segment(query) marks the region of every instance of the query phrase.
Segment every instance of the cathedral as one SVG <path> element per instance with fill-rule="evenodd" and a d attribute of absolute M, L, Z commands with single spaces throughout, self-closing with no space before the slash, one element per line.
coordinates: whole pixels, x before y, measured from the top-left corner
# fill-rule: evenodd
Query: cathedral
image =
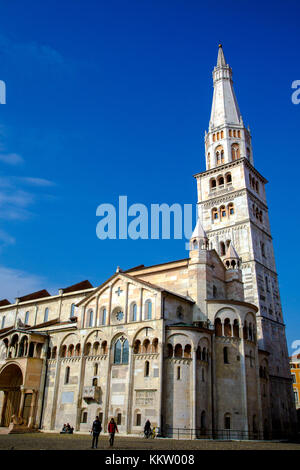
<path fill-rule="evenodd" d="M 232 436 L 250 438 L 270 438 L 293 432 L 296 417 L 285 332 L 266 201 L 265 185 L 267 181 L 254 167 L 250 130 L 244 126 L 233 87 L 232 74 L 220 44 L 216 66 L 213 71 L 213 100 L 208 130 L 205 134 L 206 171 L 196 174 L 199 217 L 190 241 L 189 257 L 152 266 L 140 265 L 124 271 L 119 268 L 101 286 L 93 287 L 88 280 L 60 289 L 57 295 L 51 295 L 45 290 L 22 296 L 11 303 L 5 299 L 0 301 L 0 425 L 12 433 L 19 428 L 28 430 L 60 431 L 64 423 L 70 423 L 77 432 L 89 432 L 93 419 L 98 415 L 105 431 L 111 417 L 115 417 L 120 433 L 141 435 L 146 419 L 158 428 L 161 435 L 191 438 Z"/>

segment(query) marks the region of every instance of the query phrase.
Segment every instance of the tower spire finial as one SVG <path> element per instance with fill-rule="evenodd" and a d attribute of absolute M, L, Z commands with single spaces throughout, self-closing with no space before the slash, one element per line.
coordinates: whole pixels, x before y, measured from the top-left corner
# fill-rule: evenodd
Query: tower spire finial
<path fill-rule="evenodd" d="M 226 66 L 226 62 L 223 50 L 222 44 L 220 42 L 218 52 L 217 64 L 217 67 Z"/>

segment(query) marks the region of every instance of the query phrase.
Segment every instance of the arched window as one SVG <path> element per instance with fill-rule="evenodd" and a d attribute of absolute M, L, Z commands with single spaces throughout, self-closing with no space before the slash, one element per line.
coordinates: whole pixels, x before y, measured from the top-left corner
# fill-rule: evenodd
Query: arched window
<path fill-rule="evenodd" d="M 151 320 L 152 318 L 152 304 L 151 300 L 147 300 L 145 304 L 145 319 L 147 320 Z"/>
<path fill-rule="evenodd" d="M 232 336 L 231 332 L 231 328 L 230 319 L 226 318 L 224 322 L 224 335 L 227 336 Z"/>
<path fill-rule="evenodd" d="M 134 354 L 139 354 L 141 351 L 141 344 L 140 340 L 136 340 L 134 344 Z"/>
<path fill-rule="evenodd" d="M 181 370 L 179 365 L 177 368 L 177 380 L 180 380 L 181 378 Z"/>
<path fill-rule="evenodd" d="M 239 324 L 237 319 L 234 320 L 233 329 L 233 336 L 235 337 L 239 337 Z"/>
<path fill-rule="evenodd" d="M 70 314 L 70 318 L 73 318 L 75 315 L 75 304 L 73 303 L 72 302 Z"/>
<path fill-rule="evenodd" d="M 218 336 L 222 336 L 222 324 L 220 318 L 217 318 L 215 321 L 215 335 Z"/>
<path fill-rule="evenodd" d="M 91 348 L 91 344 L 92 343 L 88 342 L 85 347 L 85 356 L 89 356 L 90 354 Z"/>
<path fill-rule="evenodd" d="M 78 343 L 76 346 L 75 350 L 75 354 L 76 356 L 80 356 L 81 348 L 80 344 Z"/>
<path fill-rule="evenodd" d="M 202 382 L 205 382 L 205 372 L 203 367 L 202 370 Z"/>
<path fill-rule="evenodd" d="M 236 144 L 232 144 L 231 149 L 232 161 L 236 160 L 240 158 L 240 152 L 239 145 L 235 143 Z"/>
<path fill-rule="evenodd" d="M 98 379 L 97 378 L 93 378 L 92 383 L 93 386 L 98 386 Z"/>
<path fill-rule="evenodd" d="M 153 353 L 157 353 L 158 351 L 158 339 L 156 338 L 154 338 L 152 342 L 152 351 Z"/>
<path fill-rule="evenodd" d="M 220 217 L 221 221 L 222 219 L 226 218 L 227 215 L 225 206 L 223 204 L 220 208 Z"/>
<path fill-rule="evenodd" d="M 229 364 L 228 355 L 228 349 L 229 348 L 225 347 L 223 349 L 223 354 L 224 364 Z"/>
<path fill-rule="evenodd" d="M 149 377 L 150 366 L 149 361 L 147 361 L 145 362 L 144 375 L 145 377 Z"/>
<path fill-rule="evenodd" d="M 149 353 L 150 351 L 150 341 L 149 339 L 145 339 L 143 343 L 143 353 Z"/>
<path fill-rule="evenodd" d="M 56 359 L 57 353 L 57 348 L 55 345 L 52 350 L 51 358 L 54 359 Z"/>
<path fill-rule="evenodd" d="M 99 355 L 100 351 L 100 344 L 99 342 L 95 342 L 93 345 L 93 355 L 95 356 Z"/>
<path fill-rule="evenodd" d="M 219 186 L 223 186 L 224 184 L 224 177 L 222 176 L 218 178 L 218 184 Z"/>
<path fill-rule="evenodd" d="M 102 342 L 101 347 L 102 354 L 107 354 L 108 349 L 107 346 L 107 342 L 106 340 Z"/>
<path fill-rule="evenodd" d="M 234 205 L 233 203 L 229 203 L 228 206 L 228 212 L 229 216 L 233 215 L 234 213 Z"/>
<path fill-rule="evenodd" d="M 175 349 L 175 357 L 182 357 L 183 353 L 182 346 L 181 344 L 176 344 Z"/>
<path fill-rule="evenodd" d="M 231 184 L 232 182 L 232 178 L 231 173 L 228 173 L 225 178 L 226 178 L 226 184 Z"/>
<path fill-rule="evenodd" d="M 47 322 L 48 321 L 49 313 L 49 308 L 47 308 L 49 307 L 45 308 L 44 315 L 44 322 Z"/>
<path fill-rule="evenodd" d="M 191 358 L 191 347 L 189 344 L 185 346 L 184 351 L 184 357 L 187 358 Z"/>
<path fill-rule="evenodd" d="M 216 188 L 216 180 L 214 179 L 213 178 L 210 182 L 210 187 L 212 190 Z"/>
<path fill-rule="evenodd" d="M 213 208 L 212 211 L 212 220 L 214 221 L 218 219 L 218 210 L 217 208 Z"/>
<path fill-rule="evenodd" d="M 116 341 L 114 349 L 114 363 L 117 364 L 128 364 L 129 352 L 129 345 L 128 340 L 123 337 L 122 337 Z"/>
<path fill-rule="evenodd" d="M 222 146 L 220 144 L 216 149 L 216 164 L 219 165 L 223 164 L 224 162 L 224 151 Z"/>
<path fill-rule="evenodd" d="M 25 315 L 25 320 L 24 321 L 25 325 L 28 325 L 29 323 L 29 311 L 27 311 Z"/>
<path fill-rule="evenodd" d="M 64 383 L 67 384 L 69 384 L 70 374 L 70 367 L 66 367 L 65 372 L 65 379 Z"/>
<path fill-rule="evenodd" d="M 132 321 L 135 321 L 133 322 L 137 321 L 137 304 L 135 303 L 133 303 L 131 307 L 131 315 Z"/>
<path fill-rule="evenodd" d="M 102 325 L 106 325 L 106 323 L 107 311 L 105 307 L 104 307 L 102 311 Z"/>
<path fill-rule="evenodd" d="M 74 354 L 74 345 L 72 344 L 70 344 L 68 348 L 68 357 L 72 357 Z"/>
<path fill-rule="evenodd" d="M 92 327 L 93 325 L 93 311 L 91 308 L 88 312 L 87 319 L 87 327 Z"/>

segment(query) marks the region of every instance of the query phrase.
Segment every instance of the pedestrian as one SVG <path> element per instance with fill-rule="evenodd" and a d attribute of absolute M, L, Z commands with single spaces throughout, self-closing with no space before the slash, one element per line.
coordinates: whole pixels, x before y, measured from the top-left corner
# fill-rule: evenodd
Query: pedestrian
<path fill-rule="evenodd" d="M 144 433 L 146 438 L 148 438 L 150 436 L 151 428 L 151 422 L 148 420 L 150 419 L 148 419 L 145 424 L 144 429 Z"/>
<path fill-rule="evenodd" d="M 100 434 L 102 430 L 102 426 L 98 416 L 97 415 L 92 425 L 92 428 L 91 433 L 93 434 L 92 447 L 93 448 L 97 448 L 98 444 L 98 439 Z"/>
<path fill-rule="evenodd" d="M 109 440 L 110 446 L 113 446 L 114 442 L 114 438 L 115 432 L 119 432 L 118 429 L 116 422 L 115 424 L 114 418 L 111 418 L 111 419 L 108 425 L 108 432 L 110 436 Z"/>

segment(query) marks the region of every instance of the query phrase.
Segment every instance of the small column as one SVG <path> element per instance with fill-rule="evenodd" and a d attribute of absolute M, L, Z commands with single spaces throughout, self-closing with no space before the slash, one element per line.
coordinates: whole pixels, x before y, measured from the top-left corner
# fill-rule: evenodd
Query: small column
<path fill-rule="evenodd" d="M 125 325 L 128 321 L 128 302 L 129 286 L 129 282 L 126 282 L 125 297 L 125 310 L 124 314 L 125 318 Z"/>
<path fill-rule="evenodd" d="M 81 328 L 84 328 L 85 326 L 85 319 L 86 307 L 84 306 L 82 307 L 81 318 Z"/>
<path fill-rule="evenodd" d="M 107 312 L 107 325 L 110 325 L 111 313 L 112 297 L 112 291 L 113 287 L 114 286 L 110 285 L 109 292 L 109 300 Z"/>
<path fill-rule="evenodd" d="M 24 406 L 25 396 L 25 390 L 23 386 L 21 386 L 21 395 L 19 408 L 18 415 L 19 418 L 22 418 Z"/>
<path fill-rule="evenodd" d="M 241 398 L 244 414 L 244 431 L 248 432 L 248 414 L 247 397 L 247 393 L 246 372 L 246 365 L 245 360 L 246 362 L 245 351 L 245 345 L 244 340 L 242 337 L 240 344 L 240 352 L 241 374 L 241 382 L 242 390 Z"/>
<path fill-rule="evenodd" d="M 30 409 L 30 415 L 28 425 L 28 427 L 32 428 L 34 425 L 34 414 L 36 402 L 37 395 L 37 391 L 35 390 L 33 390 L 32 395 L 32 397 Z"/>
<path fill-rule="evenodd" d="M 143 319 L 143 315 L 142 317 L 143 313 L 143 288 L 140 289 L 140 293 L 139 310 L 139 321 L 142 321 Z"/>
<path fill-rule="evenodd" d="M 160 360 L 159 362 L 160 366 L 159 371 L 160 377 L 159 375 L 160 389 L 159 393 L 158 412 L 158 420 L 157 425 L 159 429 L 160 433 L 162 433 L 161 425 L 162 411 L 162 403 L 164 398 L 163 395 L 163 377 L 164 371 L 163 367 L 164 363 L 164 343 L 162 338 L 162 341 L 160 345 Z"/>
<path fill-rule="evenodd" d="M 94 327 L 97 327 L 98 325 L 98 318 L 99 302 L 99 296 L 100 296 L 99 294 L 96 298 L 96 303 L 95 316 Z"/>
<path fill-rule="evenodd" d="M 131 430 L 131 419 L 132 409 L 131 405 L 132 401 L 132 394 L 133 374 L 133 360 L 134 362 L 133 355 L 133 348 L 131 345 L 129 348 L 129 381 L 128 386 L 127 401 L 127 405 L 126 410 L 127 408 L 126 415 L 126 433 L 129 434 Z"/>
<path fill-rule="evenodd" d="M 192 356 L 192 429 L 196 430 L 196 412 L 197 407 L 196 400 L 196 353 L 196 349 L 193 349 Z M 196 431 L 194 436 L 193 434 L 192 437 L 196 438 Z"/>

